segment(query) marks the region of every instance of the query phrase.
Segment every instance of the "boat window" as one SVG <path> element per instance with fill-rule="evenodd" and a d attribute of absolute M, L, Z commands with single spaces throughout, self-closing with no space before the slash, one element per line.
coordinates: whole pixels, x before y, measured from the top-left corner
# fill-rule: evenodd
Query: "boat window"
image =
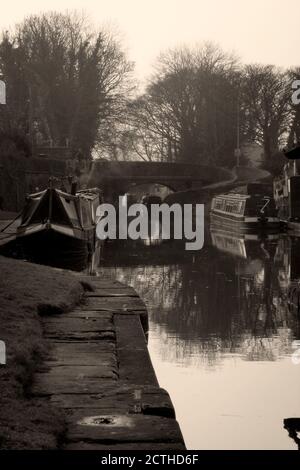
<path fill-rule="evenodd" d="M 245 201 L 243 200 L 238 200 L 222 198 L 215 198 L 214 201 L 213 205 L 213 209 L 228 212 L 228 213 L 243 214 L 245 206 Z"/>
<path fill-rule="evenodd" d="M 243 201 L 227 201 L 226 206 L 226 212 L 239 214 L 242 212 L 243 206 Z"/>
<path fill-rule="evenodd" d="M 214 204 L 214 209 L 221 210 L 223 210 L 224 206 L 224 201 L 222 199 L 218 198 L 219 199 L 215 199 Z"/>

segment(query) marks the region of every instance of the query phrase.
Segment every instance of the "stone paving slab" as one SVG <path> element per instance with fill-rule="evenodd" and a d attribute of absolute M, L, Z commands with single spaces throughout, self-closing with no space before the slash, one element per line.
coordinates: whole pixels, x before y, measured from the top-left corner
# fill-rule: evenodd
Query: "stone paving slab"
<path fill-rule="evenodd" d="M 86 298 L 93 297 L 138 297 L 138 296 L 136 292 L 133 288 L 123 286 L 125 287 L 118 287 L 108 288 L 110 287 L 102 288 L 96 288 L 94 291 L 86 293 Z"/>
<path fill-rule="evenodd" d="M 72 442 L 85 441 L 106 444 L 141 442 L 153 443 L 153 445 L 160 442 L 169 443 L 179 443 L 183 440 L 178 424 L 175 420 L 159 416 L 131 415 L 127 414 L 121 415 L 99 415 L 95 409 L 88 409 L 75 412 L 69 417 L 69 422 L 67 438 L 67 442 L 74 441 Z"/>
<path fill-rule="evenodd" d="M 83 280 L 88 288 L 83 303 L 70 312 L 60 315 L 49 315 L 42 318 L 44 333 L 49 343 L 50 349 L 49 356 L 35 376 L 32 393 L 49 399 L 53 406 L 61 410 L 66 419 L 67 429 L 62 448 L 66 449 L 107 450 L 156 450 L 181 450 L 185 448 L 181 432 L 175 417 L 174 408 L 167 392 L 160 388 L 149 355 L 145 333 L 148 326 L 148 315 L 144 304 L 133 289 L 111 279 L 84 277 Z"/>
<path fill-rule="evenodd" d="M 135 442 L 117 443 L 111 442 L 105 445 L 106 444 L 91 443 L 83 441 L 77 442 L 72 442 L 64 446 L 64 450 L 70 450 L 74 451 L 79 450 L 93 451 L 97 451 L 100 453 L 105 451 L 109 451 L 112 453 L 122 450 L 123 451 L 153 451 L 151 450 L 160 451 L 165 451 L 165 452 L 177 450 L 178 451 L 183 451 L 186 449 L 183 442 L 177 442 L 167 443 L 155 442 L 155 444 L 152 442 Z"/>
<path fill-rule="evenodd" d="M 117 310 L 125 310 L 129 311 L 140 310 L 144 310 L 145 306 L 142 300 L 138 297 L 101 297 L 87 297 L 85 302 L 81 306 L 77 307 L 77 309 L 100 310 L 110 309 Z"/>
<path fill-rule="evenodd" d="M 175 414 L 173 406 L 168 393 L 163 389 L 156 387 L 135 385 L 137 386 L 121 386 L 104 389 L 100 392 L 96 394 L 56 394 L 51 397 L 51 402 L 59 408 L 74 410 L 78 409 L 93 408 L 99 410 L 111 410 L 120 412 L 139 413 L 150 415 L 156 415 L 175 418 Z"/>

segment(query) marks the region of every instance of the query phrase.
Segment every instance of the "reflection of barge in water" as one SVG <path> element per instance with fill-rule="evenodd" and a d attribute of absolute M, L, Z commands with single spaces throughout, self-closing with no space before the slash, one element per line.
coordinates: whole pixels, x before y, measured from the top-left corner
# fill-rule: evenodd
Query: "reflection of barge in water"
<path fill-rule="evenodd" d="M 280 222 L 277 216 L 277 211 L 274 200 L 271 194 L 270 186 L 265 184 L 252 183 L 247 185 L 245 193 L 230 193 L 215 196 L 212 201 L 210 216 L 211 216 L 211 224 L 213 227 L 225 229 L 242 233 L 258 232 L 265 231 L 278 231 L 280 227 Z"/>
<path fill-rule="evenodd" d="M 251 233 L 249 234 L 239 234 L 232 232 L 211 228 L 210 232 L 212 241 L 212 245 L 220 251 L 239 257 L 244 258 L 248 258 L 251 252 L 251 257 L 255 255 L 260 256 L 264 254 L 265 248 L 262 247 L 264 242 L 267 241 L 278 240 L 278 234 L 268 234 L 262 238 L 260 234 Z"/>

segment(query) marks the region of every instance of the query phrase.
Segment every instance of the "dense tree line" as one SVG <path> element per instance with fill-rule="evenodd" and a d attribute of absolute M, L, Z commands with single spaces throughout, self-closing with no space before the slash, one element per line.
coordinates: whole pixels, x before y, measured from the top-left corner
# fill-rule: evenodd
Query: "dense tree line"
<path fill-rule="evenodd" d="M 262 146 L 267 166 L 272 166 L 272 159 L 282 146 L 300 140 L 300 107 L 292 104 L 292 81 L 299 77 L 299 69 L 283 70 L 271 65 L 243 65 L 232 55 L 211 44 L 206 44 L 197 49 L 177 49 L 170 51 L 159 58 L 156 71 L 143 95 L 130 104 L 132 128 L 130 144 L 135 153 L 146 159 L 162 159 L 166 161 L 183 161 L 200 162 L 222 165 L 233 165 L 235 161 L 235 148 L 247 142 L 256 142 Z"/>
<path fill-rule="evenodd" d="M 95 154 L 112 159 L 134 159 L 197 162 L 231 166 L 235 163 L 235 149 L 246 142 L 257 142 L 263 147 L 267 167 L 271 165 L 281 146 L 300 140 L 300 106 L 292 103 L 292 82 L 300 77 L 300 69 L 283 70 L 271 65 L 243 65 L 236 57 L 209 43 L 196 48 L 179 48 L 166 52 L 158 58 L 155 71 L 143 93 L 133 96 L 132 64 L 128 60 L 119 43 L 108 31 L 95 32 L 84 18 L 75 14 L 48 13 L 27 18 L 11 32 L 4 32 L 0 44 L 0 71 L 7 85 L 7 105 L 0 108 L 0 135 L 12 135 L 24 140 L 24 149 L 28 149 L 34 143 L 40 145 L 68 146 L 75 150 L 81 149 L 85 155 Z"/>
<path fill-rule="evenodd" d="M 108 31 L 94 32 L 84 17 L 74 14 L 50 13 L 27 18 L 11 32 L 4 32 L 0 45 L 0 70 L 7 86 L 7 106 L 1 108 L 1 130 L 9 133 L 17 131 L 42 145 L 69 146 L 74 149 L 81 149 L 88 156 L 96 143 L 106 143 L 111 128 L 124 112 L 125 100 L 131 85 L 130 77 L 132 65 L 127 59 L 119 44 Z"/>

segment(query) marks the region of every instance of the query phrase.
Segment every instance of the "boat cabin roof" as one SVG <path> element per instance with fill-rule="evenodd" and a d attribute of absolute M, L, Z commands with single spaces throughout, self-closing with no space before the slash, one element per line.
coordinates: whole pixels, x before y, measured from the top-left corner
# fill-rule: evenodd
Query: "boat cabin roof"
<path fill-rule="evenodd" d="M 94 200 L 98 198 L 100 193 L 100 191 L 93 188 L 79 191 L 74 195 L 71 194 L 56 188 L 54 189 L 57 193 L 65 198 L 72 200 L 76 200 L 76 199 L 80 198 L 88 200 Z M 29 194 L 28 197 L 30 199 L 34 199 L 39 198 L 45 194 L 47 190 L 46 188 L 45 190 L 38 192 Z"/>
<path fill-rule="evenodd" d="M 251 196 L 247 194 L 231 193 L 227 194 L 223 194 L 215 196 L 214 199 L 220 198 L 224 199 L 237 200 L 245 200 L 250 198 Z"/>

